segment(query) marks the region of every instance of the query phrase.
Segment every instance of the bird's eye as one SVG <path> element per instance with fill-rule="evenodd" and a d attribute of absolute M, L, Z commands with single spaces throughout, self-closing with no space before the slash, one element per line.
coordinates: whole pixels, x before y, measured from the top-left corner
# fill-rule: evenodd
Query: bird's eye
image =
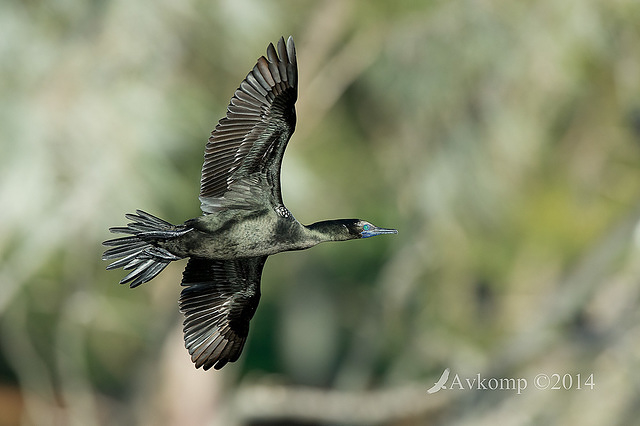
<path fill-rule="evenodd" d="M 365 231 L 368 231 L 370 228 L 371 227 L 367 224 L 366 223 L 363 227 L 364 232 Z"/>

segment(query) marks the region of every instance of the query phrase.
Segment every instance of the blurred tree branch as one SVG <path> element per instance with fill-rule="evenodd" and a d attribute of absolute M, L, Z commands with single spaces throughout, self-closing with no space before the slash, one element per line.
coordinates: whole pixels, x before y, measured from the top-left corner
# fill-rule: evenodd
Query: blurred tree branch
<path fill-rule="evenodd" d="M 270 385 L 245 385 L 239 388 L 234 399 L 237 412 L 242 420 L 241 424 L 251 420 L 270 421 L 284 421 L 365 425 L 385 424 L 420 418 L 433 418 L 439 416 L 448 398 L 441 393 L 429 395 L 425 392 L 434 383 L 413 383 L 394 388 L 369 391 L 358 391 L 354 392 L 335 390 L 325 390 L 292 386 Z"/>

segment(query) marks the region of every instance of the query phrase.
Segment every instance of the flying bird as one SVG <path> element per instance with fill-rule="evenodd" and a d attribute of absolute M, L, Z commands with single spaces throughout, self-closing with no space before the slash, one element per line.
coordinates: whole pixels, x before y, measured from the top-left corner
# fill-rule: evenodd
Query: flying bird
<path fill-rule="evenodd" d="M 196 368 L 218 369 L 239 358 L 249 332 L 249 323 L 259 303 L 261 272 L 268 256 L 279 252 L 306 249 L 324 241 L 340 241 L 397 233 L 395 229 L 380 228 L 360 219 L 326 220 L 303 226 L 283 204 L 280 181 L 280 170 L 284 152 L 296 124 L 295 102 L 297 98 L 298 78 L 296 54 L 293 38 L 286 41 L 282 37 L 276 46 L 269 44 L 266 57 L 260 57 L 232 97 L 225 116 L 218 122 L 206 145 L 201 177 L 199 198 L 203 215 L 189 220 L 180 225 L 174 225 L 141 210 L 124 216 L 132 222 L 125 226 L 109 228 L 111 232 L 128 235 L 103 242 L 109 249 L 102 255 L 102 260 L 115 260 L 106 269 L 122 268 L 130 271 L 120 282 L 133 288 L 154 278 L 171 262 L 185 258 L 189 259 L 183 274 L 179 306 L 185 317 L 183 330 L 186 347 Z"/>
<path fill-rule="evenodd" d="M 450 368 L 446 368 L 437 382 L 435 382 L 433 386 L 427 390 L 427 393 L 431 394 L 437 392 L 442 389 L 446 389 L 446 383 L 448 379 L 450 372 Z"/>

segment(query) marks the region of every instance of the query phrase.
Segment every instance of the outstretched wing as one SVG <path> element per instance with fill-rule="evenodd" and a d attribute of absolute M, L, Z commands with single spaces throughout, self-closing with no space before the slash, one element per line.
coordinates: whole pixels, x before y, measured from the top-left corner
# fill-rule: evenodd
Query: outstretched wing
<path fill-rule="evenodd" d="M 267 58 L 262 56 L 237 89 L 228 106 L 226 116 L 219 121 L 206 146 L 202 171 L 200 195 L 201 208 L 204 213 L 212 213 L 231 205 L 235 207 L 252 206 L 256 201 L 261 202 L 267 197 L 276 206 L 282 204 L 280 185 L 280 168 L 285 148 L 294 130 L 296 121 L 295 109 L 298 76 L 294 41 L 290 36 L 285 45 L 284 37 L 280 39 L 276 48 L 270 43 L 267 49 Z"/>
<path fill-rule="evenodd" d="M 267 256 L 262 257 L 234 259 L 225 261 L 196 258 L 190 258 L 183 274 L 182 285 L 187 287 L 182 290 L 179 303 L 181 312 L 185 315 L 184 326 L 184 337 L 186 346 L 196 367 L 221 369 L 227 362 L 233 362 L 237 360 L 242 350 L 248 334 L 250 320 L 255 313 L 260 297 L 260 277 Z"/>

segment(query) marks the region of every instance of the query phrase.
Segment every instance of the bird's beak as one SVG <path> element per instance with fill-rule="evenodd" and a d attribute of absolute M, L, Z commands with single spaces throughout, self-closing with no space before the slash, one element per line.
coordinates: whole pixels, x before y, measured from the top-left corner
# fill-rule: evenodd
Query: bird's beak
<path fill-rule="evenodd" d="M 384 234 L 396 234 L 399 232 L 395 229 L 380 228 L 378 227 L 372 226 L 369 230 L 363 231 L 361 233 L 362 238 L 366 238 Z"/>

